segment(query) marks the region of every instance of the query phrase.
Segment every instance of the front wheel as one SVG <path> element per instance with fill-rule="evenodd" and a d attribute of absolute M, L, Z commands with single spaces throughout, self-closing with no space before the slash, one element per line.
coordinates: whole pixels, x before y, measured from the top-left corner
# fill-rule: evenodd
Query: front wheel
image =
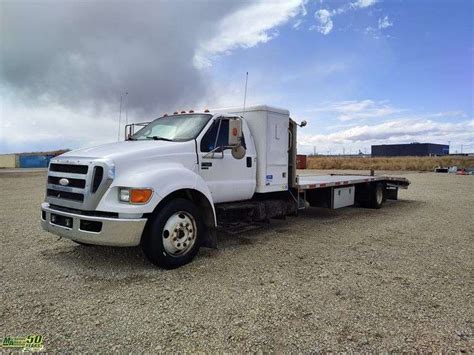
<path fill-rule="evenodd" d="M 179 267 L 191 261 L 198 252 L 204 231 L 204 225 L 197 208 L 191 201 L 184 199 L 177 199 L 171 201 L 155 214 L 151 217 L 142 245 L 146 257 L 154 264 L 166 269 L 171 269 Z"/>

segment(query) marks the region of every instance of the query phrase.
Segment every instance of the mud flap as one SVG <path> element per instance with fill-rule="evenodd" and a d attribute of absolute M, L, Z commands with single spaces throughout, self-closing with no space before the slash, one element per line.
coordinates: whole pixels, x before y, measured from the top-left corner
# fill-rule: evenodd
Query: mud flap
<path fill-rule="evenodd" d="M 387 185 L 387 186 L 385 189 L 385 195 L 386 199 L 393 200 L 398 200 L 398 187 L 394 186 Z"/>
<path fill-rule="evenodd" d="M 201 247 L 216 249 L 218 248 L 217 239 L 217 233 L 216 228 L 211 228 L 207 230 L 201 244 Z"/>

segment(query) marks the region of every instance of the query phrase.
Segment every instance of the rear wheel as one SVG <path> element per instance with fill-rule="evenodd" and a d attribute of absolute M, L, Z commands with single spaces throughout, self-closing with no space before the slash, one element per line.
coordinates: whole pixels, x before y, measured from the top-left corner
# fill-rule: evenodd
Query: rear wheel
<path fill-rule="evenodd" d="M 384 193 L 385 187 L 383 183 L 376 183 L 376 184 L 372 186 L 371 190 L 370 195 L 369 207 L 376 209 L 381 209 L 382 205 L 385 200 Z"/>
<path fill-rule="evenodd" d="M 154 264 L 166 269 L 171 269 L 179 267 L 191 261 L 198 252 L 204 230 L 204 225 L 197 208 L 191 201 L 184 199 L 177 199 L 171 201 L 153 216 L 149 223 L 142 245 L 146 257 Z"/>

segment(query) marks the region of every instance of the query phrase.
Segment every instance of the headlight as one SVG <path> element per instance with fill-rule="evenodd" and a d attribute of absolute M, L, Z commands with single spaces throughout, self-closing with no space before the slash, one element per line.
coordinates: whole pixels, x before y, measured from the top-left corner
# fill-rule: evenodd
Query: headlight
<path fill-rule="evenodd" d="M 130 202 L 130 190 L 127 188 L 121 188 L 119 193 L 119 197 L 120 201 L 125 202 Z"/>
<path fill-rule="evenodd" d="M 144 204 L 148 202 L 153 194 L 153 190 L 145 188 L 140 189 L 136 188 L 119 188 L 119 199 L 121 202 L 125 202 L 133 204 Z"/>

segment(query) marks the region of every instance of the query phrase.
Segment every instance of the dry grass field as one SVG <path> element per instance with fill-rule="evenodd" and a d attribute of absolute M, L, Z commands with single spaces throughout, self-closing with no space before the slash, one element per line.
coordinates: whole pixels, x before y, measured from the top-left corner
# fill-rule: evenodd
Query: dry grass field
<path fill-rule="evenodd" d="M 361 170 L 385 170 L 394 171 L 398 170 L 411 171 L 433 171 L 435 167 L 441 166 L 445 167 L 454 166 L 461 168 L 470 168 L 474 167 L 474 157 L 459 157 L 383 157 L 379 158 L 359 157 L 308 157 L 307 164 L 307 169 L 338 169 Z"/>

